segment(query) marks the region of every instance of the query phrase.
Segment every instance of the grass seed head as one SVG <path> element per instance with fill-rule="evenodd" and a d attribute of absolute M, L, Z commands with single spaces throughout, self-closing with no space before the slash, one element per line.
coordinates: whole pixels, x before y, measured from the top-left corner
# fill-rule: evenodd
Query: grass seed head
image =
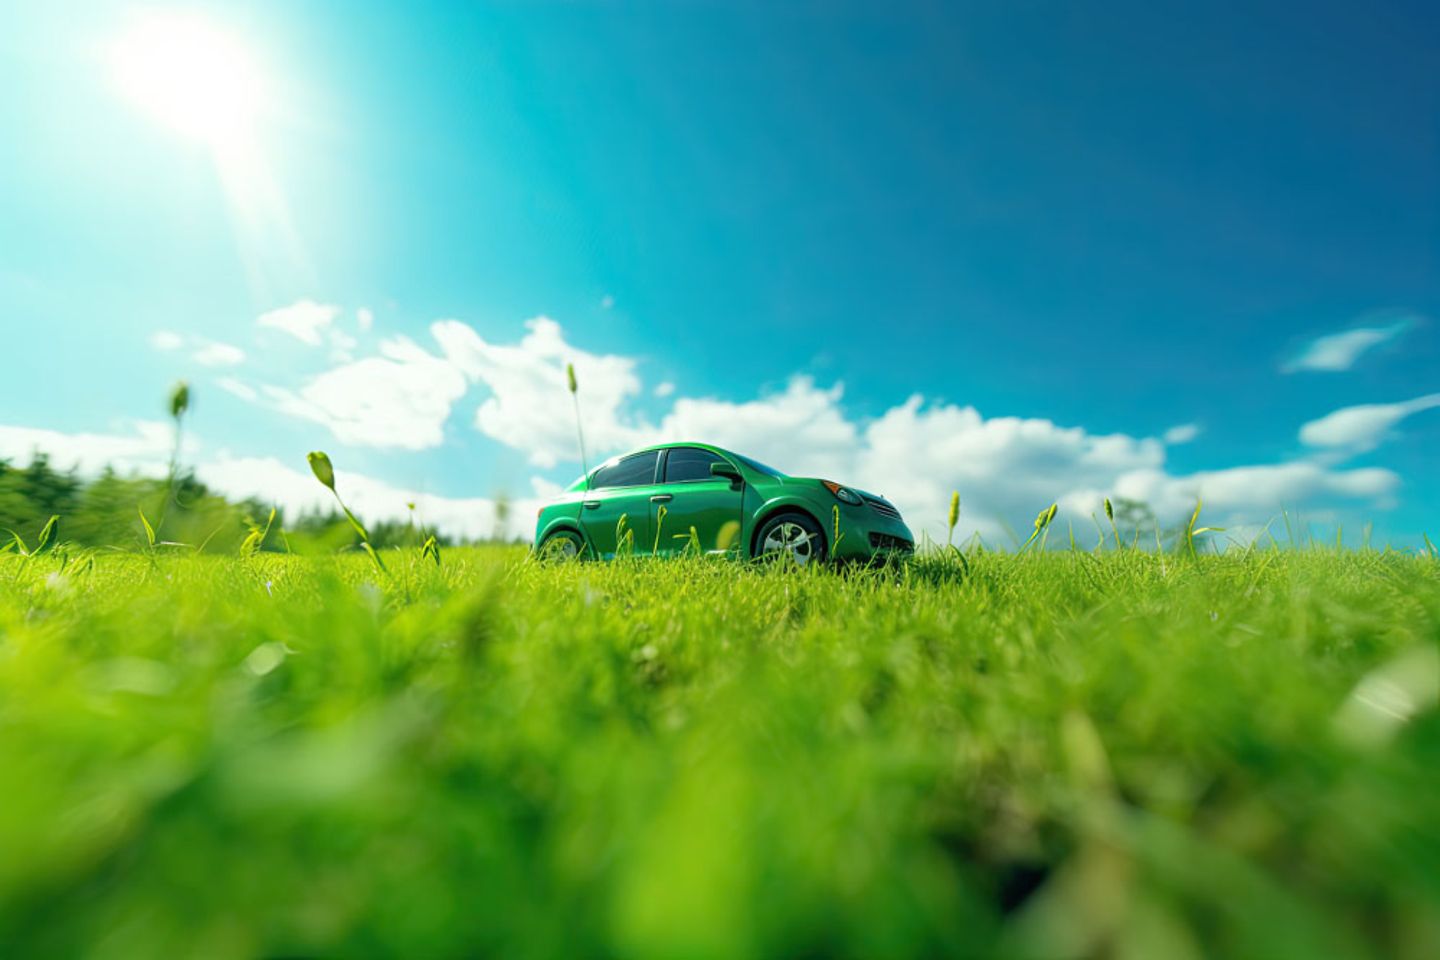
<path fill-rule="evenodd" d="M 177 382 L 173 388 L 170 397 L 170 410 L 172 418 L 179 419 L 188 409 L 190 397 L 188 383 L 182 380 Z"/>
<path fill-rule="evenodd" d="M 313 451 L 307 454 L 307 460 L 313 473 L 319 482 L 333 492 L 336 492 L 334 471 L 330 460 L 327 454 L 321 451 Z"/>
<path fill-rule="evenodd" d="M 1104 509 L 1108 519 L 1113 522 L 1114 518 L 1114 513 L 1112 504 L 1110 498 L 1106 497 L 1104 500 Z"/>
<path fill-rule="evenodd" d="M 952 492 L 952 496 L 950 502 L 948 517 L 948 525 L 952 530 L 956 525 L 958 521 L 960 509 L 960 497 L 958 490 Z"/>
<path fill-rule="evenodd" d="M 577 393 L 578 385 L 573 363 L 567 363 L 566 370 L 568 389 L 572 394 Z"/>

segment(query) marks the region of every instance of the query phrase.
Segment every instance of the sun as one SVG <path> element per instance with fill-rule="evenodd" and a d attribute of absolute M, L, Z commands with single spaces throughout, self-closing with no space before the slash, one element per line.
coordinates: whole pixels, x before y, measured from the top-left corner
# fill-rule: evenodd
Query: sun
<path fill-rule="evenodd" d="M 269 296 L 272 287 L 292 283 L 295 276 L 305 274 L 309 260 L 279 178 L 273 146 L 280 126 L 294 114 L 280 106 L 295 89 L 283 73 L 272 74 L 239 32 L 216 21 L 185 13 L 152 14 L 131 24 L 105 48 L 114 91 L 161 126 L 202 149 L 220 185 L 239 257 L 248 281 L 258 294 Z M 159 191 L 169 190 L 168 182 L 155 182 Z"/>
<path fill-rule="evenodd" d="M 147 113 L 184 136 L 223 150 L 243 143 L 255 136 L 255 127 L 265 107 L 266 87 L 260 66 L 239 38 L 201 19 L 179 14 L 153 17 L 137 24 L 117 41 L 111 54 L 115 80 L 125 96 Z"/>

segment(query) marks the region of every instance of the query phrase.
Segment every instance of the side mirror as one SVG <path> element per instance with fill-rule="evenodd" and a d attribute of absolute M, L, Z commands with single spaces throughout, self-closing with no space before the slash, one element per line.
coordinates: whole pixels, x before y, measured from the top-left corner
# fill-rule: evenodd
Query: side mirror
<path fill-rule="evenodd" d="M 723 477 L 728 479 L 733 483 L 740 483 L 743 479 L 737 467 L 725 462 L 712 462 L 710 466 L 710 472 L 713 477 Z"/>

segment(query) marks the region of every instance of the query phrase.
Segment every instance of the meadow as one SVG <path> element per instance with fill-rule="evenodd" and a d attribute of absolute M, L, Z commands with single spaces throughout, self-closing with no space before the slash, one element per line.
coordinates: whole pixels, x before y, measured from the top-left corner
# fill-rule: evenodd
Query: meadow
<path fill-rule="evenodd" d="M 1440 957 L 1440 562 L 1395 551 L 1263 550 L 1189 556 L 1132 550 L 935 553 L 892 568 L 840 571 L 758 566 L 708 558 L 542 565 L 518 547 L 382 550 L 383 569 L 368 556 L 204 555 L 156 550 L 70 554 L 54 548 L 34 556 L 0 555 L 0 948 L 3 956 L 345 956 L 901 957 L 943 954 L 1027 957 Z"/>

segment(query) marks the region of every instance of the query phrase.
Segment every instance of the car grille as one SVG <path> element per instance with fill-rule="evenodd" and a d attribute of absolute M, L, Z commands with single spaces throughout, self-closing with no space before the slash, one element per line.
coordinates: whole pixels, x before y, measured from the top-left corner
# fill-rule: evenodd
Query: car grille
<path fill-rule="evenodd" d="M 865 496 L 864 499 L 869 505 L 873 509 L 878 513 L 883 516 L 894 519 L 900 519 L 899 511 L 892 505 L 886 501 L 875 497 Z"/>
<path fill-rule="evenodd" d="M 871 532 L 869 538 L 872 549 L 879 550 L 890 550 L 908 553 L 913 552 L 914 546 L 911 541 L 903 538 L 883 533 Z"/>

